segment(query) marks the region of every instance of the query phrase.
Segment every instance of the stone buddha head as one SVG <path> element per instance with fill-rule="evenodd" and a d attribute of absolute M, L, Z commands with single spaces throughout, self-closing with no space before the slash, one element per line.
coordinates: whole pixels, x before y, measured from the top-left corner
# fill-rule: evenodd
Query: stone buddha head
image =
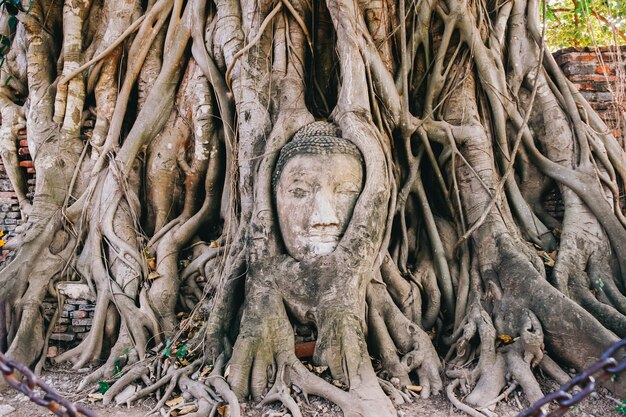
<path fill-rule="evenodd" d="M 340 137 L 338 128 L 328 122 L 314 122 L 300 129 L 289 143 L 282 149 L 274 172 L 273 181 L 279 226 L 287 252 L 295 259 L 302 261 L 331 253 L 336 249 L 350 221 L 358 197 L 363 187 L 364 174 L 362 155 L 356 146 L 346 139 Z"/>

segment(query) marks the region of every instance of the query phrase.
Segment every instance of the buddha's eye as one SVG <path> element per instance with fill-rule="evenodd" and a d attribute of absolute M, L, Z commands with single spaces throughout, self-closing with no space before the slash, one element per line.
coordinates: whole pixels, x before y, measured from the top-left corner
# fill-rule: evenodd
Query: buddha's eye
<path fill-rule="evenodd" d="M 290 195 L 291 195 L 296 198 L 303 198 L 309 195 L 309 191 L 303 188 L 297 187 L 289 190 Z"/>
<path fill-rule="evenodd" d="M 335 191 L 338 194 L 342 195 L 351 196 L 359 193 L 360 189 L 357 187 L 353 185 L 349 184 L 344 184 L 346 185 L 341 185 L 336 188 Z"/>

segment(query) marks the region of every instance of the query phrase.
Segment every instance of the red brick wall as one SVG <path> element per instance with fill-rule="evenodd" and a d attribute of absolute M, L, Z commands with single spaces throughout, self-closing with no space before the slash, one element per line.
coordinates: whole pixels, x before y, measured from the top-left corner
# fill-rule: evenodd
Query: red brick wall
<path fill-rule="evenodd" d="M 14 231 L 17 226 L 22 223 L 17 196 L 6 173 L 2 160 L 0 158 L 0 228 L 5 235 L 2 239 L 6 240 L 14 236 Z M 27 197 L 31 199 L 34 191 L 35 179 L 35 173 L 27 144 L 26 135 L 26 131 L 22 130 L 19 134 L 18 151 L 18 155 L 20 162 L 20 166 L 23 172 L 27 177 L 28 192 Z M 5 259 L 9 254 L 5 249 L 0 254 L 0 264 L 4 263 Z"/>
<path fill-rule="evenodd" d="M 624 140 L 626 133 L 626 45 L 619 47 L 581 48 L 568 48 L 556 52 L 555 57 L 565 74 L 575 85 L 591 105 L 599 114 L 616 137 Z"/>

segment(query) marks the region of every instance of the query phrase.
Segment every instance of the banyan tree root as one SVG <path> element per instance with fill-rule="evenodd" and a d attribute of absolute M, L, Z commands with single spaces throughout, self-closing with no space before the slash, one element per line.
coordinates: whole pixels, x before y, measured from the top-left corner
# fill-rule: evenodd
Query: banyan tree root
<path fill-rule="evenodd" d="M 112 402 L 130 383 L 141 386 L 127 402 L 155 395 L 155 413 L 178 394 L 197 416 L 213 415 L 225 403 L 233 416 L 240 416 L 239 400 L 279 401 L 295 416 L 302 415 L 294 395 L 316 395 L 334 401 L 347 416 L 396 416 L 395 405 L 412 399 L 416 385 L 424 399 L 445 389 L 440 355 L 445 355 L 446 392 L 453 405 L 471 415 L 490 415 L 493 406 L 518 386 L 531 402 L 543 395 L 534 375 L 538 367 L 560 383 L 568 377 L 561 366 L 581 370 L 626 331 L 626 221 L 621 193 L 626 179 L 625 150 L 561 72 L 543 44 L 536 1 L 518 0 L 504 3 L 458 0 L 421 1 L 183 0 L 76 2 L 33 1 L 19 9 L 17 27 L 1 8 L 0 31 L 12 43 L 0 79 L 0 148 L 26 220 L 13 240 L 14 258 L 0 273 L 0 299 L 9 307 L 8 356 L 31 365 L 40 360 L 53 323 L 39 309 L 47 293 L 56 296 L 57 282 L 81 280 L 97 299 L 93 325 L 85 341 L 56 358 L 81 368 L 94 361 L 102 364 L 80 384 L 86 390 L 103 381 L 111 383 L 103 401 Z M 352 177 L 312 200 L 312 217 L 328 216 L 318 226 L 337 228 L 331 250 L 302 258 L 293 253 L 278 212 L 281 176 L 288 166 L 280 152 L 298 135 L 323 136 L 322 142 L 343 149 L 338 159 L 317 141 L 301 157 L 319 158 L 316 166 L 299 172 L 319 185 L 287 190 L 302 199 L 346 173 Z M 24 125 L 37 174 L 33 202 L 26 202 L 24 181 L 16 170 L 16 140 Z M 543 206 L 542 196 L 554 188 L 561 197 L 565 214 L 560 219 Z M 294 353 L 304 337 L 316 342 L 309 369 Z M 626 388 L 620 377 L 609 386 L 620 396 Z M 303 219 L 311 206 L 290 214 Z M 345 219 L 332 210 L 348 206 Z"/>

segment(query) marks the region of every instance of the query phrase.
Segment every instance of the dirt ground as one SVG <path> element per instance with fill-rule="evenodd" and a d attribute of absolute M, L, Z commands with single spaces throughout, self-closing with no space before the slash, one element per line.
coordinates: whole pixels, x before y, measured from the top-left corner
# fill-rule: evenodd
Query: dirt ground
<path fill-rule="evenodd" d="M 98 402 L 90 403 L 84 394 L 77 394 L 75 390 L 87 371 L 81 373 L 62 369 L 57 369 L 44 372 L 42 379 L 67 398 L 75 402 L 90 408 L 100 417 L 144 417 L 156 403 L 154 399 L 147 399 L 129 408 L 125 406 L 114 406 L 104 407 Z M 399 406 L 398 417 L 464 417 L 468 415 L 457 411 L 443 393 L 426 400 L 416 399 L 412 403 Z M 0 417 L 41 417 L 54 415 L 49 411 L 30 402 L 27 397 L 5 386 L 0 392 Z M 607 390 L 602 389 L 590 396 L 566 415 L 573 417 L 619 417 L 616 407 L 617 399 L 611 397 Z M 312 397 L 307 405 L 301 396 L 295 399 L 300 403 L 304 417 L 339 417 L 343 415 L 337 407 L 324 400 Z M 254 403 L 247 403 L 242 405 L 244 417 L 291 417 L 281 405 L 277 404 L 261 407 Z M 515 391 L 507 401 L 499 404 L 492 417 L 514 417 L 528 405 L 526 399 Z M 556 382 L 542 380 L 544 392 L 549 392 L 557 388 Z M 168 416 L 167 410 L 161 410 L 160 415 Z"/>

